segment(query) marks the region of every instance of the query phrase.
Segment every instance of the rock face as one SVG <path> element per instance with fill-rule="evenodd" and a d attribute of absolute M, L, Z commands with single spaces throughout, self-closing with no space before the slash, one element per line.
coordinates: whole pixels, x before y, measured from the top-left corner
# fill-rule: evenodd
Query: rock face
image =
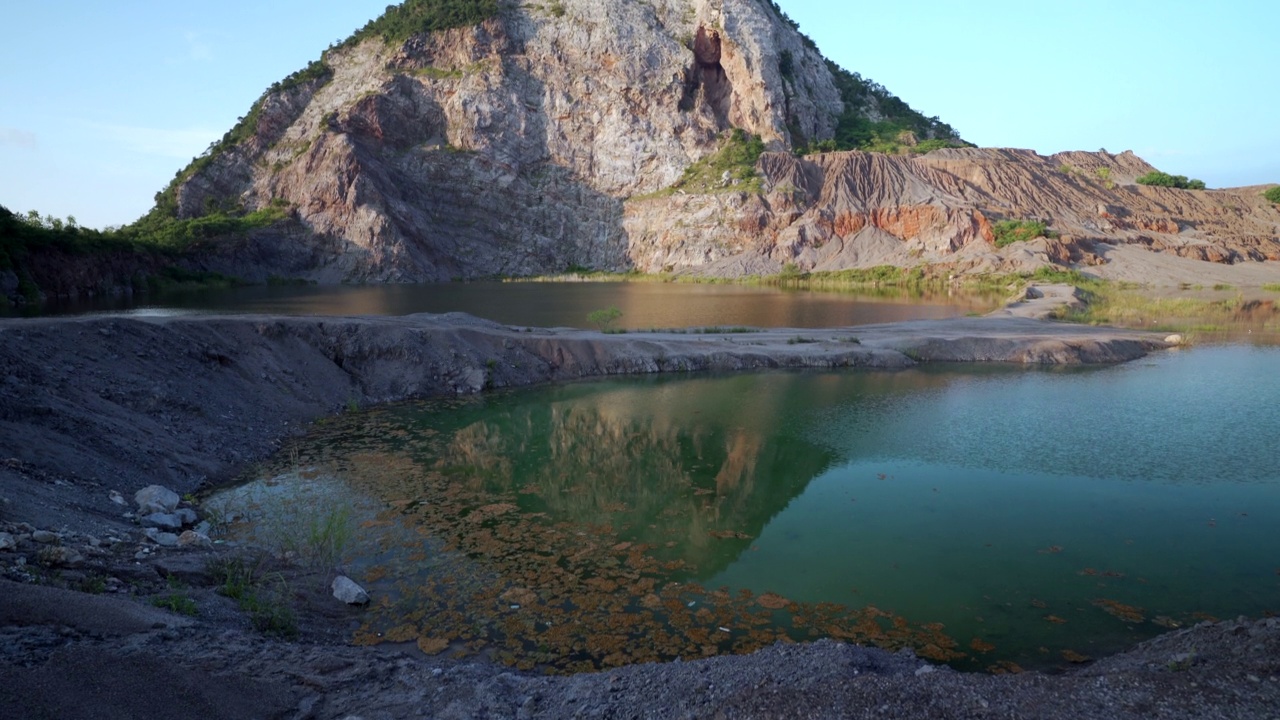
<path fill-rule="evenodd" d="M 885 115 L 874 93 L 849 108 L 825 59 L 765 0 L 560 0 L 551 4 L 512 4 L 481 24 L 388 42 L 378 35 L 327 52 L 328 76 L 282 86 L 263 98 L 246 138 L 195 164 L 172 189 L 177 215 L 194 218 L 212 207 L 287 205 L 298 222 L 202 250 L 198 267 L 259 281 L 272 274 L 326 281 L 394 282 L 557 272 L 576 265 L 611 270 L 682 271 L 725 276 L 776 271 L 788 262 L 806 270 L 948 262 L 960 272 L 1104 262 L 1098 243 L 1127 243 L 1213 262 L 1280 259 L 1280 214 L 1255 190 L 1196 192 L 1136 186 L 1132 180 L 1153 168 L 1132 154 L 1066 153 L 1045 158 L 1028 151 L 952 149 L 912 157 L 854 152 L 793 157 L 791 149 L 833 137 L 841 114 L 851 110 L 874 122 Z M 755 166 L 763 189 L 731 186 L 697 194 L 669 190 L 687 168 L 716 153 L 733 127 L 760 137 L 770 150 Z M 1001 219 L 1041 219 L 1062 236 L 995 251 L 990 224 Z"/>
<path fill-rule="evenodd" d="M 258 235 L 233 252 L 210 251 L 206 267 L 248 277 L 277 261 L 285 273 L 323 280 L 408 281 L 559 271 L 573 264 L 618 269 L 633 267 L 623 221 L 627 198 L 672 186 L 690 164 L 716 151 L 724 131 L 737 127 L 760 137 L 774 150 L 790 150 L 796 134 L 808 139 L 830 138 L 844 104 L 823 57 L 763 0 L 567 0 L 553 4 L 510 7 L 477 26 L 417 36 L 400 45 L 375 37 L 327 53 L 333 77 L 300 84 L 267 95 L 259 109 L 256 133 L 213 158 L 175 187 L 178 216 L 193 218 L 212 206 L 289 204 L 312 236 Z M 874 96 L 860 110 L 872 120 L 880 116 Z"/>

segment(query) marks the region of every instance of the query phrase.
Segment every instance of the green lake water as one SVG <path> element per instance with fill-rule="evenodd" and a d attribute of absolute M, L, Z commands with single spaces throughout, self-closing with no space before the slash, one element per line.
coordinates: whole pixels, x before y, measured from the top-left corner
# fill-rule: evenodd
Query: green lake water
<path fill-rule="evenodd" d="M 253 519 L 238 531 L 268 533 L 282 503 L 335 503 L 354 509 L 357 528 L 346 559 L 348 569 L 382 599 L 355 634 L 359 642 L 417 642 L 426 652 L 490 652 L 513 665 L 571 670 L 753 649 L 780 640 L 829 636 L 893 648 L 904 646 L 967 669 L 1047 668 L 1110 653 L 1164 630 L 1205 620 L 1280 611 L 1280 349 L 1219 345 L 1169 352 L 1115 367 L 1046 370 L 995 366 L 938 366 L 895 372 L 788 373 L 611 380 L 384 408 L 328 421 L 249 484 L 212 500 Z"/>

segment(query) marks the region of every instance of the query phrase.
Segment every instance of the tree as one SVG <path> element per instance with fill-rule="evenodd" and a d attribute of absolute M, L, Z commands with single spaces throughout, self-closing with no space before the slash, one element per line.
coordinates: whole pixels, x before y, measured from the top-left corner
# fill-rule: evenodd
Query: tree
<path fill-rule="evenodd" d="M 1178 189 L 1203 190 L 1206 186 L 1202 180 L 1190 179 L 1182 175 L 1172 175 L 1159 171 L 1153 171 L 1137 178 L 1136 182 L 1143 185 L 1166 187 Z"/>
<path fill-rule="evenodd" d="M 1280 185 L 1269 189 L 1264 193 L 1264 197 L 1271 203 L 1280 204 Z"/>
<path fill-rule="evenodd" d="M 601 331 L 607 333 L 612 331 L 612 325 L 623 316 L 623 312 L 616 307 L 608 307 L 610 308 L 596 310 L 588 314 L 587 319 L 589 322 L 599 327 Z"/>

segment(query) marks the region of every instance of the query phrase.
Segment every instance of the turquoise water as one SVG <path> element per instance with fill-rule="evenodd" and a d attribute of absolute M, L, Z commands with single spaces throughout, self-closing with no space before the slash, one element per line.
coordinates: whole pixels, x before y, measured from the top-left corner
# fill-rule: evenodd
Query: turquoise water
<path fill-rule="evenodd" d="M 1159 632 L 1205 619 L 1280 612 L 1280 349 L 1227 346 L 1168 352 L 1118 367 L 1055 370 L 986 366 L 937 366 L 905 371 L 641 379 L 572 384 L 468 400 L 400 406 L 349 418 L 316 434 L 294 452 L 396 510 L 384 515 L 386 532 L 376 553 L 357 550 L 351 562 L 402 600 L 367 629 L 388 629 L 421 601 L 424 628 L 439 609 L 439 588 L 416 595 L 406 579 L 423 543 L 390 544 L 390 533 L 432 538 L 433 563 L 450 547 L 497 587 L 485 599 L 518 586 L 530 635 L 510 648 L 558 647 L 547 634 L 567 620 L 601 629 L 624 613 L 639 612 L 625 642 L 647 648 L 630 661 L 752 649 L 738 627 L 766 645 L 773 630 L 799 640 L 828 634 L 896 646 L 928 643 L 938 624 L 964 656 L 950 658 L 959 667 L 1050 667 L 1109 653 Z M 929 632 L 909 637 L 848 634 L 871 611 Z M 710 640 L 672 610 L 714 606 Z M 562 572 L 605 582 L 587 599 L 561 587 Z M 766 592 L 792 602 L 785 610 L 748 617 Z M 516 633 L 503 615 L 477 622 L 494 640 Z M 665 588 L 695 588 L 662 611 L 652 600 Z M 622 599 L 597 621 L 584 609 L 604 603 L 604 592 Z M 487 613 L 475 599 L 450 605 Z M 590 643 L 564 641 L 581 658 Z M 672 640 L 663 622 L 681 627 Z"/>

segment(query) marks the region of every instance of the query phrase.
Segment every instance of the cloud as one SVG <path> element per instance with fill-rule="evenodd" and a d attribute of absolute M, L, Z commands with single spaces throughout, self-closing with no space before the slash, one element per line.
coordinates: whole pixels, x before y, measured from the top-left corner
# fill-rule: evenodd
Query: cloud
<path fill-rule="evenodd" d="M 35 149 L 38 145 L 38 137 L 35 133 L 15 128 L 0 127 L 0 146 L 5 145 L 10 145 L 27 149 Z"/>
<path fill-rule="evenodd" d="M 194 32 L 186 32 L 184 36 L 187 43 L 190 59 L 197 61 L 212 61 L 214 58 L 212 48 L 210 44 L 202 39 L 200 33 Z"/>
<path fill-rule="evenodd" d="M 188 160 L 203 153 L 211 143 L 223 135 L 219 131 L 206 128 L 168 129 L 87 123 L 92 127 L 102 133 L 110 141 L 132 152 L 184 160 Z"/>

